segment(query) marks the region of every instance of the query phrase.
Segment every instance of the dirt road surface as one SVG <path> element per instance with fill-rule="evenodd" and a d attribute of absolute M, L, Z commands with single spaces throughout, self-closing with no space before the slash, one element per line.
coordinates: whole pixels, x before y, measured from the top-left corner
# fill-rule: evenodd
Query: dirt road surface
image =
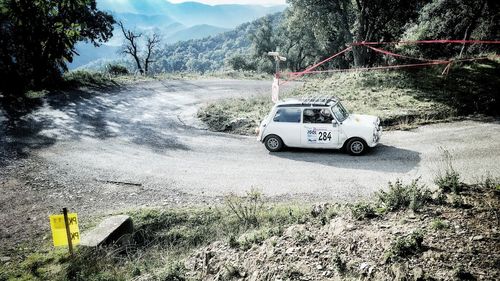
<path fill-rule="evenodd" d="M 337 151 L 292 150 L 271 154 L 253 137 L 237 136 L 207 131 L 194 116 L 199 106 L 206 102 L 225 97 L 243 97 L 270 92 L 270 81 L 209 80 L 179 81 L 146 82 L 99 94 L 84 91 L 46 100 L 42 106 L 19 119 L 8 118 L 4 112 L 0 114 L 0 230 L 1 251 L 34 237 L 49 239 L 48 214 L 57 212 L 64 206 L 78 212 L 84 225 L 91 217 L 143 207 L 163 206 L 168 207 L 190 204 L 211 204 L 222 201 L 224 195 L 232 192 L 240 194 L 256 187 L 273 200 L 348 201 L 370 197 L 374 191 L 387 186 L 387 182 L 400 178 L 406 181 L 420 177 L 422 182 L 432 187 L 432 180 L 440 164 L 442 148 L 447 149 L 455 156 L 454 165 L 467 182 L 488 173 L 500 176 L 500 122 L 487 122 L 466 121 L 425 126 L 415 130 L 386 132 L 381 141 L 381 145 L 364 157 L 353 157 Z"/>

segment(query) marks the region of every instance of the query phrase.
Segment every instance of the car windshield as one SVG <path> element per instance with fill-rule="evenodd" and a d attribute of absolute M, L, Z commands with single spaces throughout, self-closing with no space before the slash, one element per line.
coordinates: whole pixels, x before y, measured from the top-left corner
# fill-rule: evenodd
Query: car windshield
<path fill-rule="evenodd" d="M 339 122 L 342 122 L 348 118 L 349 114 L 348 112 L 339 101 L 336 104 L 331 107 L 333 113 Z"/>

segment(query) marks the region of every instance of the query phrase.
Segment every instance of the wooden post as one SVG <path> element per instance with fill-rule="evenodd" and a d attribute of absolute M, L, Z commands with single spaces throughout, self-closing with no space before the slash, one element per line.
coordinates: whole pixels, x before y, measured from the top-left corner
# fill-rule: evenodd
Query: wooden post
<path fill-rule="evenodd" d="M 69 222 L 68 217 L 68 212 L 67 208 L 63 208 L 63 212 L 65 225 L 67 237 L 68 242 L 68 246 L 70 254 L 73 258 L 74 254 L 72 242 L 72 238 L 71 235 Z"/>

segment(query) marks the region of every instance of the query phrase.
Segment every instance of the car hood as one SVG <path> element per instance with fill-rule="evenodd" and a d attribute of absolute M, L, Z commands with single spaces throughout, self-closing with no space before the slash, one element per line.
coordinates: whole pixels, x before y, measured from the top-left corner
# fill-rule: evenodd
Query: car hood
<path fill-rule="evenodd" d="M 378 117 L 376 116 L 368 115 L 354 114 L 350 114 L 349 117 L 343 122 L 348 122 L 353 124 L 364 125 L 373 125 L 377 123 Z"/>

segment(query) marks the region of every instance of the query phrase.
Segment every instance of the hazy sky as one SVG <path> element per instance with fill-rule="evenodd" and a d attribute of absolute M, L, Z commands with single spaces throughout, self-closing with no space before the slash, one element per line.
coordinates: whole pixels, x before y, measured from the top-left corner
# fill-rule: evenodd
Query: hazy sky
<path fill-rule="evenodd" d="M 173 3 L 188 2 L 198 2 L 211 5 L 220 4 L 246 4 L 265 5 L 267 6 L 272 5 L 279 5 L 286 4 L 286 0 L 168 0 L 168 1 Z"/>

